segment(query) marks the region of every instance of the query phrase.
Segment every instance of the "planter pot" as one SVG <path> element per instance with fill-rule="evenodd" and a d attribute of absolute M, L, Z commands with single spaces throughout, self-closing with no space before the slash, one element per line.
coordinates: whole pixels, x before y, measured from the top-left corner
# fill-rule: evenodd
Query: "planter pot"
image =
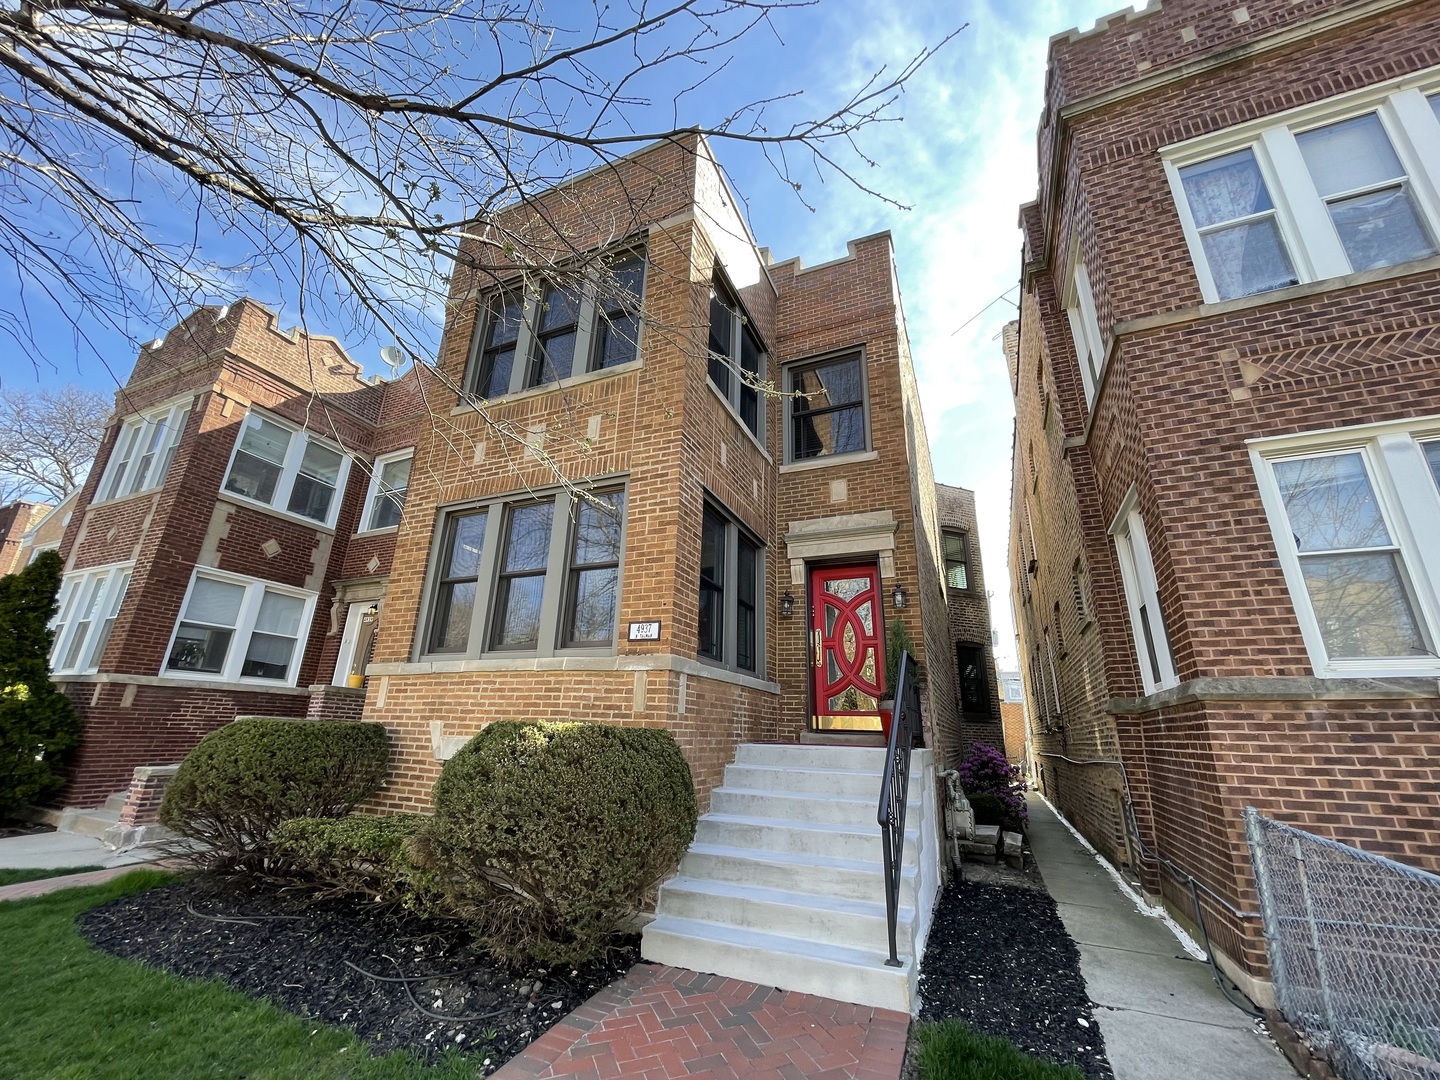
<path fill-rule="evenodd" d="M 893 713 L 894 703 L 893 699 L 883 699 L 877 702 L 877 709 L 881 722 L 883 736 L 888 744 L 889 737 L 893 720 Z"/>

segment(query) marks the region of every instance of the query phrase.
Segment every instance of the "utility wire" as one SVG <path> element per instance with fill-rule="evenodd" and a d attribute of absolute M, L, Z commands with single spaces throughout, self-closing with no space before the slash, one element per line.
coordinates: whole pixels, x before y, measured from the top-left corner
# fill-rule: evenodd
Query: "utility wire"
<path fill-rule="evenodd" d="M 950 336 L 954 336 L 981 316 L 991 307 L 1003 299 L 1007 299 L 1008 293 L 1019 287 L 1018 284 L 1012 286 L 994 298 L 962 323 Z M 1008 301 L 1013 305 L 1020 309 L 1017 301 Z"/>

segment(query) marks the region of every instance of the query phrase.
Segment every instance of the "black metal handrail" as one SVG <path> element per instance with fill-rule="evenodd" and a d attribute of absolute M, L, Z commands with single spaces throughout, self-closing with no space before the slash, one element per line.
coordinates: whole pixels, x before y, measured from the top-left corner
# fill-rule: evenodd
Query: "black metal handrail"
<path fill-rule="evenodd" d="M 877 818 L 881 828 L 890 955 L 886 965 L 902 966 L 897 950 L 897 920 L 902 872 L 906 814 L 912 747 L 919 722 L 919 698 L 914 676 L 915 661 L 907 651 L 901 654 L 895 686 L 891 688 L 894 697 L 892 721 L 888 739 Z"/>

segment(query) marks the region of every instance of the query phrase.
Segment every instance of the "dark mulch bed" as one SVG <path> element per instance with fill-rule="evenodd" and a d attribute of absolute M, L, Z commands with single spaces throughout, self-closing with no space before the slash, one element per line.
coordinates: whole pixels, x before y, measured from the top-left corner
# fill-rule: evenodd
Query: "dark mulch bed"
<path fill-rule="evenodd" d="M 422 918 L 406 911 L 353 898 L 316 899 L 312 893 L 243 875 L 200 874 L 95 908 L 80 918 L 79 931 L 101 950 L 191 977 L 215 977 L 253 996 L 265 998 L 293 1013 L 353 1029 L 377 1051 L 412 1050 L 434 1060 L 445 1047 L 458 1046 L 494 1071 L 594 993 L 625 973 L 638 959 L 638 936 L 620 940 L 604 959 L 573 970 L 516 972 L 504 970 L 478 948 L 460 923 Z M 346 962 L 390 981 L 369 977 Z"/>
<path fill-rule="evenodd" d="M 977 1030 L 1007 1039 L 1026 1052 L 1059 1063 L 1077 1065 L 1091 1080 L 1110 1080 L 1113 1076 L 1080 970 L 1079 952 L 1060 920 L 1054 900 L 1034 883 L 1004 884 L 955 881 L 944 892 L 929 936 L 920 982 L 921 1020 L 957 1019 Z"/>
<path fill-rule="evenodd" d="M 56 831 L 53 826 L 40 823 L 23 821 L 15 819 L 2 819 L 0 823 L 0 838 L 4 838 Z"/>

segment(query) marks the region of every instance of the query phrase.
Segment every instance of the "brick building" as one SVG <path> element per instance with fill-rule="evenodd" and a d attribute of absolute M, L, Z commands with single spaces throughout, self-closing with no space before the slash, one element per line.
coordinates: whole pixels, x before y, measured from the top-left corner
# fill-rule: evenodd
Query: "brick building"
<path fill-rule="evenodd" d="M 197 312 L 141 353 L 59 550 L 67 562 L 52 667 L 87 723 L 65 804 L 89 806 L 126 787 L 134 767 L 174 764 L 206 732 L 241 714 L 361 717 L 388 725 L 397 749 L 394 775 L 375 808 L 425 810 L 443 759 L 493 718 L 588 720 L 670 727 L 683 746 L 704 802 L 742 741 L 878 743 L 886 619 L 905 620 L 919 658 L 929 746 L 959 730 L 935 491 L 888 233 L 851 241 L 847 255 L 818 267 L 774 261 L 755 244 L 704 141 L 660 144 L 543 194 L 503 222 L 544 274 L 494 267 L 478 240 L 461 253 L 434 375 L 370 384 L 334 340 L 278 328 L 272 313 L 252 301 Z"/>
<path fill-rule="evenodd" d="M 4 576 L 23 567 L 27 562 L 23 552 L 25 535 L 52 510 L 52 506 L 20 500 L 0 508 L 0 576 Z"/>
<path fill-rule="evenodd" d="M 1267 968 L 1240 813 L 1247 804 L 1293 824 L 1432 871 L 1440 869 L 1440 698 L 1440 352 L 1440 2 L 1163 0 L 1053 38 L 1039 138 L 1039 196 L 1020 210 L 1024 243 L 1020 324 L 1005 340 L 1017 405 L 1010 556 L 1035 759 L 1042 787 L 1103 852 L 1130 865 L 1181 914 L 1194 916 L 1184 876 L 1198 881 L 1206 925 L 1225 965 L 1263 1001 Z M 1125 823 L 1127 806 L 1146 847 L 1179 869 L 1171 875 L 1143 854 Z"/>
<path fill-rule="evenodd" d="M 936 489 L 945 568 L 945 579 L 951 650 L 955 664 L 960 727 L 946 742 L 966 748 L 979 742 L 1004 750 L 1005 738 L 1001 721 L 1001 688 L 995 665 L 989 603 L 980 551 L 974 491 L 940 483 Z"/>

